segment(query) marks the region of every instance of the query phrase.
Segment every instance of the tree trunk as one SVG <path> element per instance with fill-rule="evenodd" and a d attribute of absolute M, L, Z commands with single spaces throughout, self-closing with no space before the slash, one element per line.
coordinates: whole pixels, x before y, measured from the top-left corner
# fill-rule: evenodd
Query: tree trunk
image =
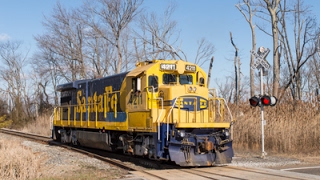
<path fill-rule="evenodd" d="M 279 46 L 279 41 L 278 43 L 279 38 L 278 29 L 278 24 L 277 10 L 279 6 L 280 0 L 264 0 L 267 6 L 268 11 L 271 17 L 272 30 L 273 40 L 273 94 L 274 96 L 278 96 L 279 85 L 280 75 L 280 66 L 279 59 L 280 59 L 278 50 Z"/>

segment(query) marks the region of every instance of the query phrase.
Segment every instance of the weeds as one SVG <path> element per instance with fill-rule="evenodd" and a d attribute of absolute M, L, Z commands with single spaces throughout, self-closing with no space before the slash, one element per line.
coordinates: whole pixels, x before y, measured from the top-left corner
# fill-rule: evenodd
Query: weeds
<path fill-rule="evenodd" d="M 306 103 L 281 103 L 283 104 L 278 104 L 274 107 L 264 107 L 264 118 L 266 121 L 266 125 L 264 126 L 265 146 L 266 151 L 277 153 L 292 153 L 315 154 L 319 154 L 320 144 L 320 109 L 312 104 Z M 238 150 L 257 150 L 261 149 L 261 116 L 259 107 L 253 108 L 246 104 L 241 104 L 239 108 L 243 115 L 238 117 L 237 121 L 234 125 L 234 147 Z"/>
<path fill-rule="evenodd" d="M 37 172 L 38 169 L 40 165 L 39 159 L 29 150 L 22 147 L 19 143 L 15 142 L 0 141 L 0 145 L 1 149 L 0 157 L 1 161 L 0 166 L 0 175 L 1 179 L 32 179 L 40 177 L 40 176 Z"/>
<path fill-rule="evenodd" d="M 21 131 L 26 132 L 32 133 L 34 134 L 38 134 L 46 136 L 51 136 L 51 122 L 50 115 L 44 115 L 39 117 L 34 121 L 30 122 L 25 126 L 21 129 Z"/>

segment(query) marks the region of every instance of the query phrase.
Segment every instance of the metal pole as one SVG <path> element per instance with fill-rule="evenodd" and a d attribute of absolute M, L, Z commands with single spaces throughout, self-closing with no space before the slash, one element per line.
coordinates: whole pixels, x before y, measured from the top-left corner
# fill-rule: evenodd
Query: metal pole
<path fill-rule="evenodd" d="M 261 104 L 261 130 L 262 146 L 262 156 L 260 157 L 265 158 L 264 143 L 264 107 L 262 103 Z M 263 69 L 261 66 L 260 71 L 260 93 L 262 97 L 263 94 Z"/>

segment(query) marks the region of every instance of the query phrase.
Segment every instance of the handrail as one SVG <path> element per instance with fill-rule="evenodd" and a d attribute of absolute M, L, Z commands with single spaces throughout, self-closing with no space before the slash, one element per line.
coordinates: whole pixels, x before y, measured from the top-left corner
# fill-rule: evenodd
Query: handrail
<path fill-rule="evenodd" d="M 53 113 L 54 117 L 56 117 L 61 116 L 59 117 L 60 121 L 60 125 L 64 125 L 62 124 L 63 116 L 63 109 L 67 109 L 67 124 L 70 125 L 71 125 L 71 112 L 73 109 L 73 125 L 76 125 L 77 117 L 76 119 L 77 113 L 77 109 L 76 109 L 79 105 L 80 104 L 75 104 L 73 105 L 66 105 L 56 106 Z M 80 123 L 80 127 L 83 126 L 83 113 L 88 113 L 87 118 L 87 125 L 89 128 L 90 122 L 90 113 L 95 113 L 95 119 L 94 119 L 96 128 L 98 125 L 98 107 L 99 103 L 85 103 L 87 104 L 83 104 L 80 106 L 85 106 L 87 107 L 87 111 L 82 111 L 82 108 L 80 108 L 80 119 L 79 117 Z M 115 100 L 114 114 L 115 112 L 115 118 L 117 117 L 116 112 L 117 114 L 117 107 L 116 109 L 117 103 Z M 54 124 L 56 124 L 57 120 L 57 118 L 53 118 Z M 90 107 L 94 105 L 95 105 L 94 108 L 92 108 Z M 116 93 L 118 92 L 113 92 Z"/>
<path fill-rule="evenodd" d="M 149 96 L 149 90 L 147 89 L 152 88 L 151 104 L 151 109 L 153 109 L 153 103 L 152 103 L 154 99 L 158 99 L 159 98 L 154 98 L 155 89 L 154 86 L 148 86 L 143 89 L 146 89 L 148 97 L 147 95 L 148 98 Z M 146 105 L 148 108 L 149 101 L 147 101 Z"/>
<path fill-rule="evenodd" d="M 161 102 L 161 111 L 157 118 L 156 123 L 157 121 L 158 127 L 158 142 L 160 139 L 160 117 L 162 116 L 163 110 L 163 99 L 162 97 L 154 98 L 155 89 L 154 86 L 146 86 L 148 87 L 143 88 L 147 90 L 148 96 L 149 98 L 149 90 L 147 89 L 152 88 L 152 93 L 150 103 L 151 101 L 151 109 L 153 109 L 153 101 L 156 100 L 160 100 Z M 148 107 L 149 102 L 148 100 L 147 105 Z"/>
<path fill-rule="evenodd" d="M 163 98 L 157 98 L 155 99 L 160 99 L 161 101 L 161 110 L 160 114 L 157 119 L 158 127 L 158 140 L 160 140 L 160 117 L 162 116 L 163 110 Z"/>
<path fill-rule="evenodd" d="M 53 116 L 54 124 L 56 124 L 57 119 L 54 117 L 57 117 L 57 107 L 54 107 Z"/>
<path fill-rule="evenodd" d="M 180 118 L 181 110 L 181 101 L 179 96 L 178 101 L 179 104 L 178 109 L 178 118 L 180 121 L 181 116 Z"/>
<path fill-rule="evenodd" d="M 194 100 L 194 114 L 195 122 L 197 122 L 197 97 L 195 97 Z"/>
<path fill-rule="evenodd" d="M 173 109 L 174 105 L 175 106 L 177 99 L 181 97 L 180 96 L 178 97 L 177 96 L 171 108 L 170 109 L 170 110 L 167 117 L 167 142 L 169 138 L 169 123 L 168 118 L 170 114 L 171 116 L 171 113 Z"/>
<path fill-rule="evenodd" d="M 213 98 L 209 98 L 209 99 L 214 100 L 220 101 L 218 102 L 224 101 L 224 103 L 223 103 L 227 108 L 230 118 L 230 123 L 233 123 L 233 117 L 229 107 L 228 106 L 226 102 L 225 104 L 226 100 L 223 98 L 211 97 Z M 220 111 L 220 109 L 219 109 L 218 108 L 218 112 L 221 118 L 222 115 Z M 220 105 L 219 107 L 220 108 Z"/>
<path fill-rule="evenodd" d="M 68 125 L 70 125 L 70 105 L 68 108 Z"/>

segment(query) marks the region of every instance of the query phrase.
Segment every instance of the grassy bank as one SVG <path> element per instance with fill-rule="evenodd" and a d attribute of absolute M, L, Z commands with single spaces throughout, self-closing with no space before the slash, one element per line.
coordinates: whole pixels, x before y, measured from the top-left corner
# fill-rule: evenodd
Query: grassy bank
<path fill-rule="evenodd" d="M 317 104 L 305 103 L 281 103 L 283 104 L 278 104 L 274 107 L 264 107 L 264 118 L 266 121 L 266 125 L 264 126 L 265 142 L 265 149 L 267 152 L 280 153 L 287 153 L 291 154 L 295 153 L 300 154 L 320 155 L 320 111 Z M 247 103 L 239 106 L 239 115 L 235 124 L 234 125 L 234 148 L 237 150 L 251 150 L 256 151 L 261 150 L 261 120 L 260 107 L 251 108 Z M 231 108 L 235 110 L 235 107 Z"/>

